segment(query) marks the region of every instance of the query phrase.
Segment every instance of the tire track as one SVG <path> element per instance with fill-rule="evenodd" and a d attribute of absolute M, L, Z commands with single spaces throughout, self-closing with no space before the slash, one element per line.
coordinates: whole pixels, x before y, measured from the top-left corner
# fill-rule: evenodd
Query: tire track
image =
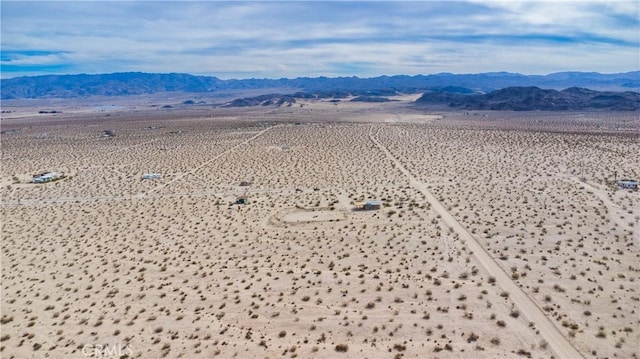
<path fill-rule="evenodd" d="M 504 290 L 510 293 L 510 297 L 525 318 L 534 323 L 540 334 L 547 342 L 550 348 L 558 358 L 584 358 L 544 313 L 540 307 L 513 281 L 494 259 L 482 246 L 451 214 L 429 190 L 427 184 L 421 182 L 408 170 L 398 160 L 385 146 L 378 141 L 377 135 L 382 127 L 378 127 L 378 130 L 374 136 L 372 125 L 369 132 L 370 139 L 394 164 L 409 180 L 410 186 L 423 193 L 435 212 L 440 215 L 442 220 L 455 231 L 468 246 L 479 265 L 491 276 L 495 277 L 497 284 Z"/>
<path fill-rule="evenodd" d="M 157 186 L 144 194 L 140 195 L 139 193 L 134 197 L 147 196 L 189 175 L 193 175 L 202 168 L 206 166 L 210 163 L 235 150 L 240 147 L 245 145 L 264 134 L 266 132 L 278 126 L 279 125 L 275 125 L 267 128 L 257 133 L 257 134 L 226 150 L 206 161 L 194 168 L 189 171 L 177 176 L 173 179 L 167 182 Z"/>

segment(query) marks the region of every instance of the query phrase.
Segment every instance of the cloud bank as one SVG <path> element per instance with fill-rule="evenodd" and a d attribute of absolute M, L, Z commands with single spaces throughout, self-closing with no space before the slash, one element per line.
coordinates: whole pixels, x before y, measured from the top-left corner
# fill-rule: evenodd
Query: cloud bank
<path fill-rule="evenodd" d="M 229 78 L 272 78 L 310 76 L 371 76 L 400 74 L 469 73 L 500 71 L 540 74 L 562 71 L 622 72 L 640 69 L 640 2 L 636 1 L 445 1 L 309 2 L 283 1 L 240 2 L 138 1 L 69 2 L 1 1 L 2 78 L 42 74 L 101 73 L 129 71 L 160 72 L 180 72 Z"/>

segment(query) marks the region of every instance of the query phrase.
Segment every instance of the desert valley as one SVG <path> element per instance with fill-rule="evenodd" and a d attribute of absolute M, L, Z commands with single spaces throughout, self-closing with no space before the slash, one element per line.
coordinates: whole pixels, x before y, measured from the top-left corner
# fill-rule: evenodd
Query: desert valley
<path fill-rule="evenodd" d="M 158 105 L 105 102 L 81 108 L 66 102 L 3 101 L 2 124 L 1 357 L 6 358 L 491 358 L 638 358 L 640 354 L 640 192 L 617 187 L 616 180 L 640 178 L 637 111 L 432 111 L 408 106 L 417 96 L 397 96 L 383 103 L 304 99 L 288 105 L 233 108 L 183 104 L 183 99 Z M 34 174 L 55 174 L 55 179 L 32 184 Z"/>

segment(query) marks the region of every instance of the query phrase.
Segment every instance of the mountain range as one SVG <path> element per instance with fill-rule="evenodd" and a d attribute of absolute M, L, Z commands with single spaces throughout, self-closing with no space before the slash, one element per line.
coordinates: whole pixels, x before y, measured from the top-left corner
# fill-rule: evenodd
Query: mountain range
<path fill-rule="evenodd" d="M 19 77 L 0 80 L 0 92 L 2 100 L 29 98 L 80 98 L 92 96 L 117 96 L 138 95 L 171 92 L 199 93 L 232 90 L 286 88 L 316 97 L 377 96 L 392 95 L 398 93 L 418 93 L 445 90 L 449 93 L 485 93 L 509 87 L 537 87 L 557 90 L 575 87 L 609 91 L 640 91 L 640 70 L 625 73 L 605 74 L 590 72 L 562 72 L 545 75 L 525 75 L 516 73 L 500 72 L 473 74 L 458 74 L 444 73 L 429 75 L 402 75 L 365 78 L 354 77 L 303 77 L 292 79 L 238 79 L 224 80 L 210 76 L 198 76 L 177 73 L 163 74 L 134 72 L 90 75 L 85 74 L 73 75 L 52 75 Z"/>
<path fill-rule="evenodd" d="M 631 91 L 618 92 L 606 91 L 597 91 L 584 88 L 572 87 L 560 91 L 551 89 L 543 89 L 532 86 L 530 87 L 509 87 L 487 93 L 474 93 L 468 89 L 459 87 L 446 87 L 426 92 L 412 104 L 416 107 L 443 110 L 488 110 L 529 111 L 539 110 L 546 111 L 588 110 L 635 111 L 640 110 L 640 93 Z M 236 99 L 223 105 L 227 107 L 276 106 L 292 106 L 298 99 L 321 98 L 319 95 L 305 92 L 298 92 L 293 94 L 268 94 Z M 379 94 L 356 96 L 350 99 L 326 94 L 322 98 L 330 98 L 332 102 L 338 103 L 343 101 L 358 102 L 387 102 L 392 100 Z"/>

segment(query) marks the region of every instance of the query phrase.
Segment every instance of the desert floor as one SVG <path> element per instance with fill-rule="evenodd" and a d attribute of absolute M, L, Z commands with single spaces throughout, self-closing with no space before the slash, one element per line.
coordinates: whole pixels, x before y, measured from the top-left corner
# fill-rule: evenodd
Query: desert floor
<path fill-rule="evenodd" d="M 268 107 L 236 109 L 209 106 L 111 105 L 107 102 L 81 108 L 69 103 L 3 103 L 2 133 L 1 349 L 1 358 L 234 358 L 463 358 L 637 358 L 640 354 L 640 193 L 609 186 L 613 176 L 640 179 L 638 113 L 435 112 L 410 108 L 404 98 L 396 102 L 377 104 L 309 101 L 282 108 Z M 64 172 L 67 178 L 47 184 L 28 184 L 33 174 L 46 171 Z M 356 210 L 356 201 L 380 200 L 380 210 Z M 160 173 L 161 179 L 142 180 L 143 173 Z M 41 110 L 60 109 L 60 113 L 39 114 Z M 115 137 L 102 137 L 105 130 L 114 130 Z M 249 203 L 234 204 L 243 195 Z"/>

